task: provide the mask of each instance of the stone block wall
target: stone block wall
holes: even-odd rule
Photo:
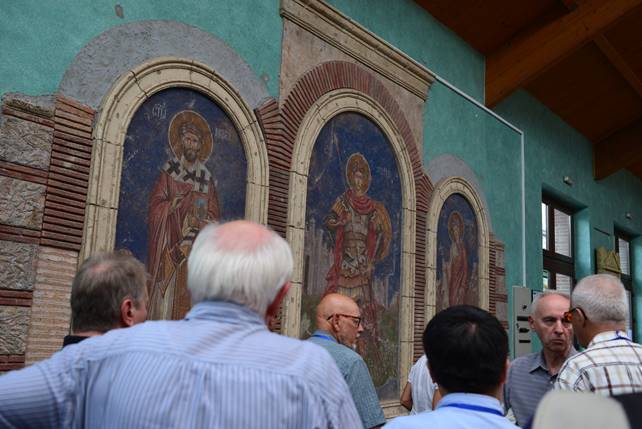
[[[19,94],[6,94],[2,99],[2,108],[0,116],[0,372],[20,368],[27,364],[47,357],[60,348],[63,336],[68,332],[70,315],[69,298],[71,280],[76,269],[84,222],[84,211],[92,146],[91,135],[93,113],[91,109],[59,96],[30,97]]]

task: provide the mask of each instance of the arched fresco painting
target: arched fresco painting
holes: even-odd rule
[[[479,305],[479,292],[478,269],[479,258],[478,231],[476,217],[472,207],[465,197],[456,193],[451,195],[445,200],[440,212],[438,223],[437,242],[437,285],[436,308],[437,312],[453,305],[464,304]]]
[[[196,91],[184,88],[171,88],[155,94],[145,101],[132,118],[125,140],[115,247],[128,249],[146,265],[149,275],[149,319],[181,319],[191,306],[186,284],[186,259],[191,249],[191,245],[198,232],[207,222],[244,217],[247,165],[245,154],[237,131],[227,114],[211,99]]]
[[[358,350],[368,365],[380,399],[398,399],[398,388],[399,312],[401,242],[401,187],[395,157],[387,138],[378,126],[363,115],[351,112],[338,114],[324,126],[316,140],[310,163],[307,194],[305,247],[305,270],[301,325],[302,337],[310,336],[314,330],[314,308],[324,294],[335,292],[350,296],[359,304],[363,318],[364,330],[358,344]]]

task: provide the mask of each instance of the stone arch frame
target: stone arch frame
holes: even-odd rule
[[[408,262],[408,269],[402,273],[401,283],[409,286],[402,291],[403,305],[400,309],[401,324],[409,329],[399,334],[403,351],[400,355],[400,380],[405,380],[413,360],[421,355],[422,347],[420,339],[424,326],[424,300],[425,220],[432,187],[430,180],[423,172],[422,162],[413,133],[400,107],[385,86],[365,67],[345,61],[329,61],[320,64],[302,75],[280,105],[274,100],[267,101],[256,110],[266,137],[270,167],[270,188],[268,224],[292,243],[301,240],[300,245],[294,244],[295,260],[302,260],[303,242],[303,230],[290,221],[289,213],[301,206],[301,202],[290,201],[290,195],[296,195],[301,192],[293,192],[294,187],[307,191],[307,186],[296,185],[296,181],[307,180],[307,168],[303,175],[293,158],[301,130],[307,128],[302,125],[306,116],[314,114],[314,121],[323,123],[330,118],[318,116],[319,101],[335,91],[350,95],[356,105],[350,110],[370,109],[370,115],[382,115],[375,121],[381,128],[381,121],[385,118],[404,156],[405,164],[400,166],[407,174],[408,182],[415,184],[407,191],[408,209],[405,213],[407,221],[403,225],[408,248],[403,248],[402,253]],[[290,292],[283,306],[281,332],[297,336],[300,316],[299,295]],[[398,400],[383,404],[387,415],[396,415],[402,412]],[[393,142],[392,135],[387,132],[387,137]],[[299,285],[302,273],[298,271]]]
[[[93,132],[94,149],[92,154],[83,243],[79,258],[80,262],[93,252],[113,249],[115,237],[125,136],[131,119],[143,102],[152,95],[167,88],[180,87],[194,89],[209,97],[223,109],[233,122],[239,134],[247,160],[246,199],[245,218],[265,224],[267,220],[268,158],[261,130],[254,114],[237,91],[211,68],[204,64],[191,60],[175,57],[157,57],[144,62],[119,78],[104,98],[98,113]]]
[[[415,225],[415,187],[410,158],[403,140],[389,115],[373,100],[356,91],[347,89],[340,89],[327,93],[316,101],[315,108],[308,111],[302,122],[294,147],[290,177],[291,200],[288,206],[288,224],[286,236],[295,257],[295,267],[292,279],[293,288],[288,305],[292,307],[286,309],[285,316],[284,333],[288,335],[298,335],[301,311],[300,307],[303,279],[303,262],[306,206],[307,194],[307,178],[312,152],[320,131],[327,122],[340,113],[349,112],[360,113],[379,126],[390,142],[395,156],[401,184],[402,237],[401,244],[401,266],[400,315],[404,311],[412,313],[414,281]],[[399,356],[400,366],[412,359],[412,326],[410,318],[401,318],[399,330],[400,345]],[[406,385],[400,370],[400,390]]]
[[[427,219],[426,240],[428,244],[426,262],[426,278],[427,290],[425,308],[426,321],[434,316],[436,309],[436,278],[437,256],[437,233],[439,217],[443,205],[447,198],[454,194],[460,194],[469,202],[477,219],[479,247],[479,261],[478,272],[480,297],[479,306],[486,310],[490,310],[490,240],[489,217],[482,200],[475,188],[464,177],[455,176],[445,178],[438,182],[434,189],[433,197],[430,202]]]

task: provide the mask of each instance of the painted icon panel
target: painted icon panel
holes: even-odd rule
[[[455,193],[449,196],[443,204],[439,217],[437,239],[437,285],[436,310],[439,311],[453,305],[464,304],[479,305],[479,283],[478,274],[479,252],[477,220],[473,208],[464,196]]]
[[[328,293],[338,293],[352,297],[360,307],[364,330],[357,343],[357,350],[367,363],[380,399],[397,399],[399,395],[399,318],[401,242],[401,186],[395,157],[387,137],[375,123],[361,114],[349,112],[337,115],[324,126],[315,143],[310,164],[307,188],[304,283],[302,302],[301,335],[308,338],[315,330],[315,308],[321,298]]]
[[[183,88],[171,88],[155,94],[145,101],[134,115],[129,125],[125,140],[115,247],[127,249],[147,265],[149,276],[149,319],[181,319],[192,305],[186,285],[187,260],[194,237],[207,222],[244,217],[247,167],[245,154],[238,133],[229,117],[213,100],[194,90]]]

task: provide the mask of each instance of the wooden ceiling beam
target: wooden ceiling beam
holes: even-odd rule
[[[593,157],[594,169],[594,176],[596,180],[602,179],[614,173],[622,168],[632,167],[638,164],[642,163],[642,117],[638,121],[626,128],[617,132],[608,138],[594,145]]]
[[[610,62],[618,71],[622,76],[637,93],[642,99],[642,82],[635,73],[603,34],[599,34],[594,39],[596,44],[604,55],[607,57]]]
[[[502,48],[488,56],[486,60],[486,105],[492,107],[515,90],[533,79],[552,65],[577,49],[600,33],[611,24],[636,7],[642,4],[642,0],[588,0],[566,15],[529,35],[515,38]]]

